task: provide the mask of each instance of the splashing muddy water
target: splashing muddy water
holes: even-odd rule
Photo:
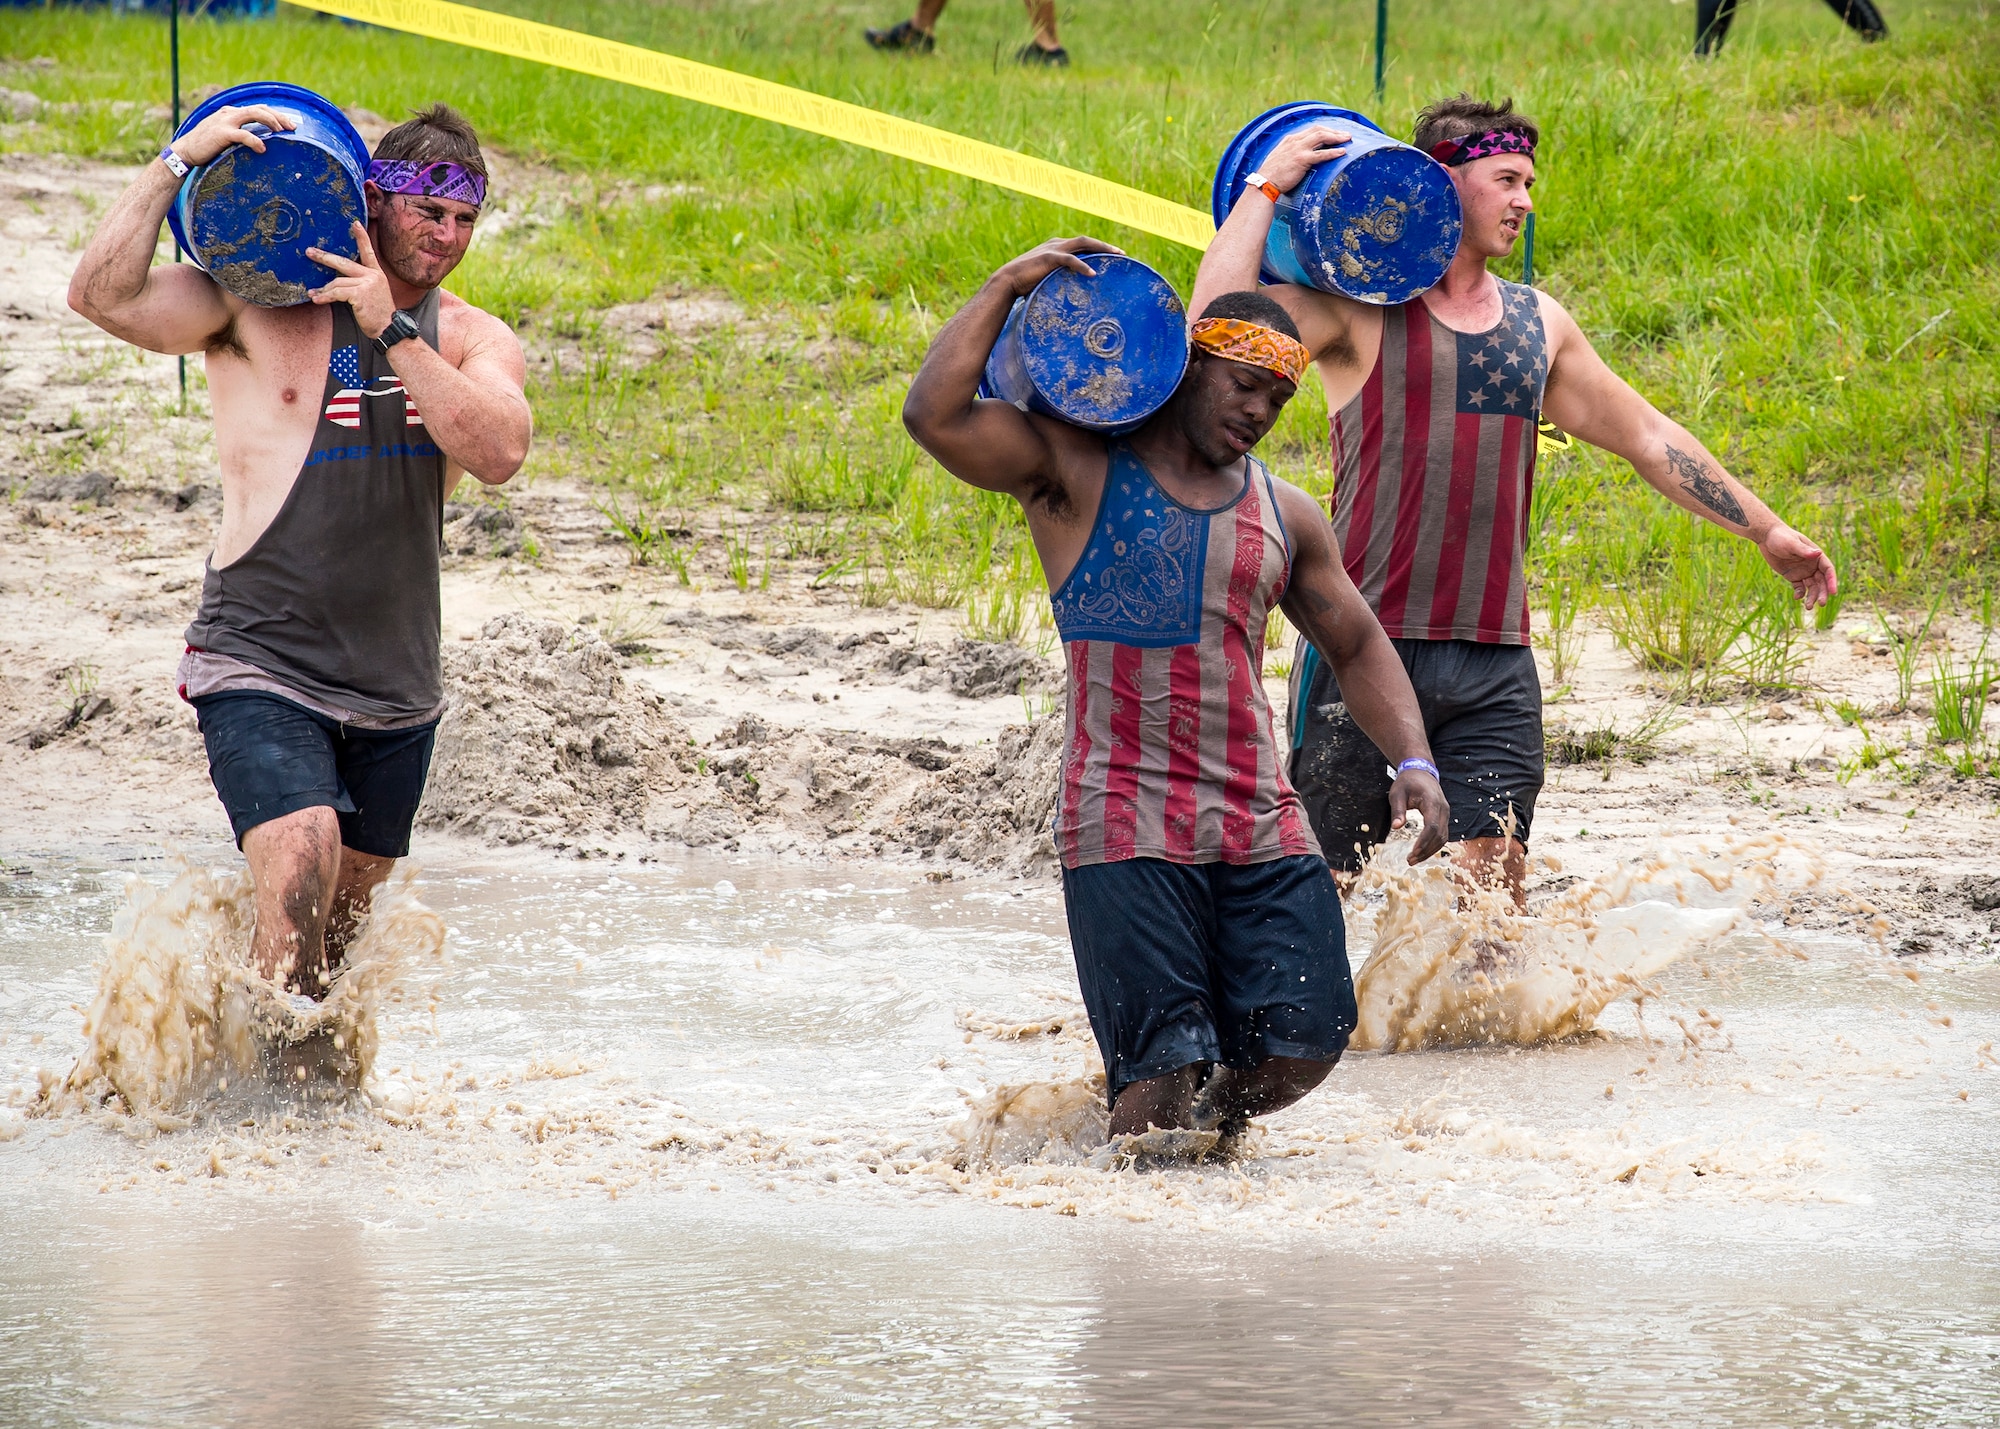
[[[65,1078],[45,1084],[37,1109],[45,1113],[104,1105],[163,1130],[186,1130],[202,1098],[227,1091],[233,1077],[241,1093],[264,1081],[266,1091],[330,1100],[362,1086],[371,1072],[378,1044],[378,1012],[405,995],[410,976],[440,961],[445,925],[416,898],[414,872],[406,868],[379,889],[334,979],[311,1011],[292,1007],[279,984],[258,974],[249,959],[255,902],[247,872],[202,868],[182,859],[176,875],[163,888],[132,878],[107,940],[95,995],[84,1018],[84,1049]]]
[[[1560,893],[1532,912],[1518,912],[1503,891],[1469,889],[1438,861],[1413,869],[1407,865],[1408,836],[1378,847],[1357,887],[1363,901],[1349,910],[1352,944],[1369,950],[1356,975],[1359,1023],[1350,1045],[1356,1050],[1404,1051],[1494,1043],[1526,1046],[1587,1033],[1614,999],[1646,995],[1649,979],[1682,957],[1716,942],[1738,927],[1752,906],[1815,887],[1823,877],[1823,864],[1814,852],[1775,834],[1672,855],[1663,851]],[[1385,896],[1379,909],[1365,896],[1378,889]]]
[[[85,1390],[95,1419],[168,1425],[268,1422],[287,1413],[354,1422],[611,1424],[744,1422],[1231,1423],[1407,1422],[1414,1408],[1454,1422],[1564,1424],[1693,1412],[1719,1423],[1976,1421],[2000,1377],[1965,1349],[1999,1333],[2000,1219],[1988,1196],[2000,979],[1983,964],[1903,976],[1853,930],[1785,930],[1739,880],[1720,901],[1735,925],[1656,967],[1598,1010],[1590,1034],[1348,1057],[1320,1093],[1262,1126],[1246,1160],[1166,1172],[1091,1167],[1103,1113],[1056,894],[1039,885],[693,856],[677,870],[433,861],[421,895],[449,929],[442,973],[415,961],[404,1001],[380,1000],[365,1099],[318,1110],[166,1098],[185,1127],[91,1109],[27,1118],[44,1073],[60,1083],[88,1048],[105,935],[138,905],[100,873],[53,865],[0,891],[0,1248],[0,1421],[59,1424]],[[231,939],[232,883],[157,867],[145,884]],[[1363,906],[1376,932],[1393,925],[1386,886]],[[1776,893],[1810,873],[1775,855]],[[257,1334],[261,1324],[315,1325],[309,1338]]]

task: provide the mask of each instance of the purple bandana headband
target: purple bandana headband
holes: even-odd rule
[[[486,190],[486,178],[450,161],[372,160],[369,166],[368,179],[384,192],[442,198],[469,204],[476,208],[482,206]]]
[[[1430,156],[1448,167],[1457,167],[1481,158],[1500,154],[1517,153],[1533,159],[1536,145],[1525,136],[1513,131],[1494,130],[1437,143],[1429,149]]]

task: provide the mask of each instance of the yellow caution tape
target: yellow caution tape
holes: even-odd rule
[[[1216,231],[1209,215],[1145,192],[1018,152],[810,92],[615,41],[440,0],[292,0],[303,8],[604,78],[761,118],[977,179],[1203,250]]]

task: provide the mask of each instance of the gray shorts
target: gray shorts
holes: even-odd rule
[[[1393,643],[1409,675],[1451,810],[1451,840],[1511,835],[1526,846],[1545,770],[1541,691],[1532,652],[1528,647],[1470,642],[1393,639]],[[1343,872],[1357,872],[1368,853],[1387,836],[1391,779],[1386,758],[1350,717],[1329,663],[1315,656],[1303,699],[1296,695],[1290,774],[1330,867]]]

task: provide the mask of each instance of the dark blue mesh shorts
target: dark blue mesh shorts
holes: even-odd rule
[[[1400,639],[1392,640],[1410,678],[1451,813],[1450,840],[1510,835],[1526,847],[1545,773],[1541,690],[1533,654],[1526,646]],[[1385,757],[1349,714],[1331,666],[1300,642],[1299,674],[1294,683],[1290,777],[1331,868],[1354,873],[1388,834],[1390,777]]]
[[[325,806],[337,812],[343,846],[360,853],[397,859],[408,854],[410,833],[426,783],[437,724],[387,731],[351,727],[277,696],[253,691],[232,691],[200,696],[192,701],[208,755],[212,781],[229,817],[238,847],[249,829],[304,808]]]
[[[1339,897],[1325,861],[1308,854],[1248,865],[1180,864],[1144,857],[1063,871],[1068,921],[1082,995],[1106,1069],[1111,1099],[1126,1086],[1195,1063],[1217,1063],[1244,1071],[1273,1056],[1332,1062],[1340,1058],[1357,1018]]]

